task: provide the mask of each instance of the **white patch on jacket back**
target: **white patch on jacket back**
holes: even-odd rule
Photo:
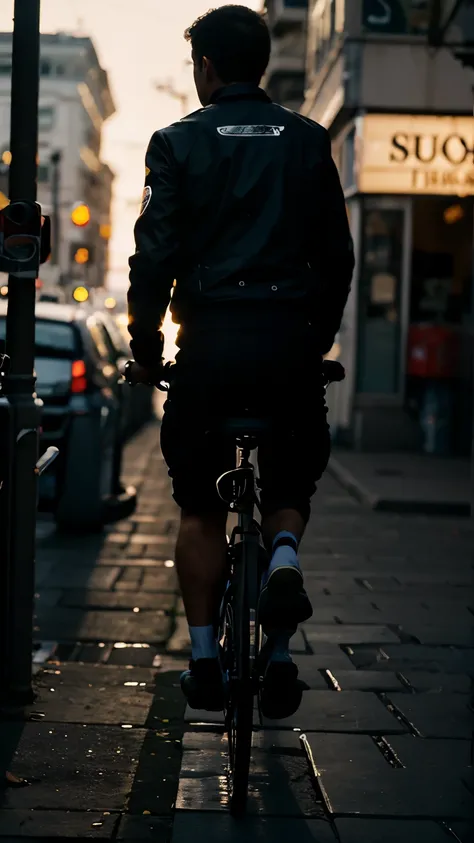
[[[285,128],[284,126],[262,125],[231,125],[229,126],[222,126],[217,128],[217,132],[222,136],[230,136],[234,137],[238,136],[243,137],[279,137]]]

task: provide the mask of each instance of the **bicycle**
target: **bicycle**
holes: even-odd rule
[[[238,524],[233,530],[228,545],[229,579],[221,606],[218,637],[221,668],[225,678],[225,693],[224,722],[228,737],[229,757],[229,805],[231,814],[237,818],[245,813],[247,799],[253,727],[254,700],[257,696],[260,725],[262,718],[260,705],[266,661],[261,659],[264,634],[259,623],[258,612],[261,578],[268,564],[268,558],[263,544],[260,525],[254,516],[255,509],[259,510],[258,486],[250,454],[258,448],[258,439],[267,429],[267,421],[260,419],[243,418],[227,420],[224,431],[235,438],[237,455],[236,468],[225,473],[217,480],[217,489],[220,496],[228,505],[230,512],[238,515]],[[332,382],[341,381],[344,377],[344,368],[335,361],[325,361],[323,365],[325,388]]]
[[[228,581],[221,605],[218,624],[219,660],[224,679],[224,722],[228,737],[229,757],[229,805],[231,814],[237,818],[245,813],[247,799],[253,727],[254,701],[257,696],[260,721],[262,725],[261,702],[264,675],[267,662],[262,656],[264,634],[259,623],[258,608],[261,580],[269,561],[263,544],[260,525],[254,516],[256,509],[260,511],[257,480],[251,455],[258,447],[259,438],[268,430],[269,423],[265,419],[244,417],[225,420],[222,433],[232,436],[236,444],[236,467],[220,476],[217,481],[217,491],[222,500],[227,503],[230,512],[237,515],[238,521],[228,542]],[[342,381],[345,373],[342,365],[335,361],[324,361],[323,370],[325,389],[331,382]],[[172,364],[167,364],[151,382],[159,389],[167,392],[172,378]],[[132,360],[125,367],[124,375],[130,385],[135,385]]]

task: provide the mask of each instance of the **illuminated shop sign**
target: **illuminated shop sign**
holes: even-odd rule
[[[474,117],[452,117],[392,115],[367,115],[357,119],[356,152],[356,182],[358,190],[363,193],[434,194],[466,196],[474,194]]]

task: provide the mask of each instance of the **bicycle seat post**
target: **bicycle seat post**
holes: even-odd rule
[[[237,447],[240,453],[240,467],[250,467],[250,457],[251,451],[255,445],[253,441],[253,437],[246,435],[237,438]]]

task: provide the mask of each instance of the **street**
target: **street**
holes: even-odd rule
[[[474,653],[472,630],[472,524],[468,519],[376,513],[360,503],[327,474],[317,495],[300,555],[315,615],[293,637],[292,650],[307,688],[300,711],[287,721],[265,723],[254,735],[248,819],[238,826],[226,812],[225,740],[220,716],[186,710],[179,686],[179,672],[188,665],[188,639],[172,561],[178,514],[170,496],[167,472],[160,453],[158,424],[153,423],[136,436],[126,449],[125,478],[139,489],[139,505],[134,516],[96,536],[60,536],[45,522],[40,522],[37,559],[36,700],[21,721],[13,710],[0,724],[2,768],[24,781],[6,782],[0,814],[0,840],[53,838],[173,841],[282,841],[364,843],[460,840],[467,843],[472,809],[472,681]]]

